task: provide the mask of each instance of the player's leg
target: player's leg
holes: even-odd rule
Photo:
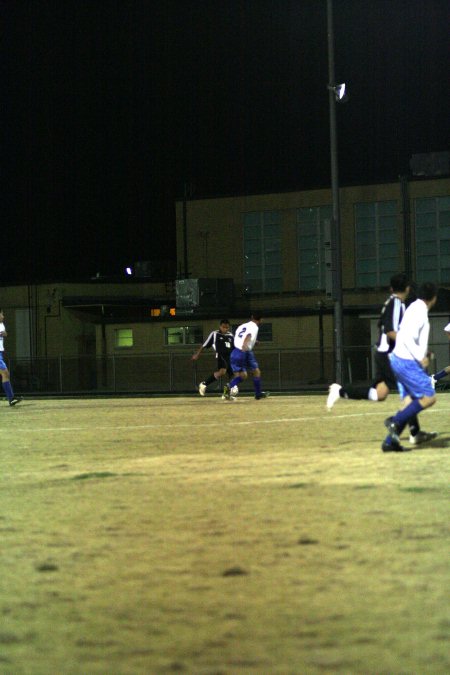
[[[445,368],[432,375],[432,384],[435,386],[438,381],[450,374],[450,365]]]
[[[370,386],[362,385],[347,385],[343,386],[335,382],[329,387],[326,407],[330,410],[340,398],[355,400],[384,401],[390,393],[390,387],[395,388],[396,384],[390,367],[388,354],[376,352],[375,357],[375,377],[374,382]]]
[[[392,364],[393,370],[400,384],[411,397],[411,402],[399,411],[392,417],[385,420],[385,425],[388,429],[388,435],[382,446],[383,450],[386,452],[390,445],[399,446],[399,437],[406,425],[414,421],[414,419],[423,410],[434,405],[436,398],[434,390],[432,386],[430,378],[417,362],[392,357]],[[437,435],[433,432],[427,440],[433,438]]]
[[[232,372],[233,376],[230,382],[225,385],[222,398],[230,400],[231,396],[231,391],[233,387],[238,387],[241,382],[247,378],[246,361],[246,353],[238,349],[233,349],[230,356],[230,362],[229,366]]]
[[[238,372],[234,373],[231,366],[229,357],[226,361],[226,368],[225,372],[228,378],[228,386],[230,386],[230,393],[232,397],[238,396],[239,392],[239,384],[234,384],[231,388],[230,384],[231,380],[235,377],[241,378],[241,374]],[[245,372],[245,377],[241,379],[244,379],[248,375]]]
[[[260,367],[252,351],[247,352],[247,353],[247,360],[248,366],[252,373],[255,395],[256,400],[267,398],[267,393],[262,391],[261,374]]]
[[[21,399],[14,396],[14,394],[10,380],[9,370],[7,368],[2,355],[0,355],[0,373],[2,380],[2,386],[10,406],[13,406],[20,402]]]
[[[221,356],[217,355],[217,367],[215,371],[211,374],[203,381],[199,384],[198,389],[201,396],[205,395],[207,387],[211,384],[218,381],[226,372],[227,368],[227,364]]]

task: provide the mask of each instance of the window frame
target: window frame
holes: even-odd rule
[[[364,289],[388,287],[392,275],[399,271],[401,250],[399,238],[398,221],[399,212],[397,199],[387,199],[367,202],[357,202],[353,204],[354,221],[355,281],[355,289]],[[360,256],[360,247],[365,247],[368,251],[374,251],[375,255]],[[395,254],[383,255],[382,247],[394,248]],[[375,277],[372,283],[363,281],[363,275]],[[368,210],[366,214],[358,214],[358,207]],[[365,260],[368,264],[368,269],[362,270],[361,265]],[[393,220],[387,227],[382,227],[383,221]],[[368,228],[361,227],[365,219]],[[383,233],[389,233],[385,240],[383,240]],[[374,213],[368,213],[372,206]],[[392,261],[387,269],[387,261]],[[393,207],[390,213],[388,205]]]
[[[332,204],[298,207],[296,209],[297,262],[298,268],[298,289],[302,292],[320,292],[325,290],[326,286],[326,260],[325,247],[327,220],[329,228],[331,226],[332,216]],[[302,279],[313,278],[312,274],[307,275],[301,272],[304,264],[301,259],[301,253],[307,250],[315,250],[316,254],[317,266],[318,273],[317,278],[317,285],[307,287],[302,283]],[[313,223],[315,231],[315,247],[303,248],[302,242],[310,240],[311,234],[302,235],[301,228]],[[300,215],[307,211],[314,212],[314,218],[309,221],[305,219],[300,220]]]
[[[280,293],[283,288],[282,245],[281,211],[275,209],[263,211],[251,211],[242,213],[243,276],[246,293],[255,294]],[[248,236],[252,229],[257,236]],[[250,265],[250,256],[253,257],[254,262]],[[259,271],[259,275],[251,276],[252,270],[254,274]],[[278,270],[278,274],[270,275],[270,271],[275,274]]]
[[[447,282],[450,275],[450,197],[445,195],[430,197],[415,197],[414,202],[414,228],[415,262],[416,279],[419,284],[429,280],[439,284]],[[422,266],[419,261],[427,256],[434,259],[426,266]],[[433,205],[433,209],[418,209],[419,204],[425,206],[427,202]],[[448,213],[447,218],[448,223],[443,223],[443,213]],[[424,224],[419,224],[420,215],[424,217]],[[447,267],[443,267],[445,259],[447,259]],[[443,235],[448,232],[447,236],[441,236],[441,230]],[[433,216],[431,224],[429,215]],[[430,238],[431,230],[434,236]],[[418,235],[423,233],[423,237]]]
[[[204,341],[203,336],[203,326],[199,324],[191,325],[182,324],[184,325],[166,326],[163,330],[163,339],[164,347],[174,348],[190,346],[203,344]],[[169,342],[169,331],[174,331],[176,330],[180,331],[182,338],[182,342],[172,343]],[[201,336],[199,340],[190,341],[186,339],[191,330],[195,338]]]
[[[114,348],[119,350],[128,349],[133,349],[134,345],[134,335],[133,328],[114,328]],[[119,335],[122,334],[129,333],[128,339],[131,339],[131,344],[120,344],[121,339],[125,339],[125,335]]]

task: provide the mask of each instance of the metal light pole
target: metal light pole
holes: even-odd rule
[[[343,384],[344,364],[343,339],[342,281],[342,263],[339,192],[337,145],[336,116],[336,89],[334,59],[333,5],[331,0],[327,0],[327,34],[328,38],[329,104],[330,136],[331,169],[332,205],[331,240],[332,258],[332,297],[334,304],[334,338],[335,360],[335,381]]]

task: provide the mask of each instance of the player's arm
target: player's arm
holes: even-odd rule
[[[208,348],[213,344],[214,332],[215,331],[211,332],[207,339],[198,349],[192,356],[191,359],[195,361],[196,360],[198,359],[203,349]]]
[[[394,299],[394,301],[391,301],[387,307],[383,318],[384,332],[390,341],[396,342],[397,333],[399,328],[400,321],[400,317],[401,303],[398,299]]]
[[[242,351],[248,351],[250,350],[250,346],[251,339],[252,337],[250,333],[248,334],[247,334],[244,340],[242,347]]]

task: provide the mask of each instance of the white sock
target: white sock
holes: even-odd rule
[[[369,390],[368,395],[368,399],[374,401],[378,401],[378,396],[377,391],[375,388],[371,387]]]

